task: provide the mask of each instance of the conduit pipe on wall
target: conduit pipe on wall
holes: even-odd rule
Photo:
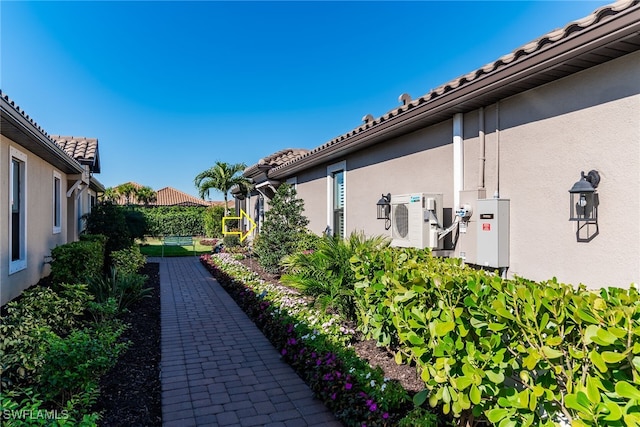
[[[499,100],[496,104],[496,125],[495,123],[496,131],[495,129],[496,137],[496,189],[494,193],[493,198],[500,198],[500,137],[500,117]]]
[[[480,107],[479,112],[479,136],[480,148],[478,180],[478,190],[485,190],[485,173],[486,151],[485,131],[484,114],[484,107]]]
[[[453,169],[454,177],[453,175],[454,193],[454,211],[460,207],[460,193],[464,188],[464,152],[463,129],[463,113],[456,113],[453,118]]]

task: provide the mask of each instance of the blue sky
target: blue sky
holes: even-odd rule
[[[102,173],[96,176],[107,187],[131,181],[159,189],[168,185],[197,197],[193,177],[218,162],[255,164],[260,158],[284,148],[314,148],[360,125],[362,117],[370,113],[376,118],[397,107],[399,94],[407,93],[416,98],[453,79],[481,67],[548,32],[587,15],[610,1],[529,1],[295,2],[156,2],[18,2],[3,0],[0,4],[0,88],[49,133],[99,138]],[[221,200],[221,194],[211,193],[211,199]]]

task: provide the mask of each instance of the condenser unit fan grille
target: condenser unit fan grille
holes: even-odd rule
[[[408,221],[409,217],[409,212],[407,206],[404,204],[399,204],[394,206],[393,217],[394,229],[397,235],[402,238],[406,238],[408,234],[409,229],[409,225]]]

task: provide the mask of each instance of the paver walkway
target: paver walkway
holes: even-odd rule
[[[322,403],[314,398],[312,392],[292,368],[280,359],[278,352],[203,266],[196,257],[150,258],[149,262],[160,262],[161,300],[161,370],[163,426],[342,426]]]

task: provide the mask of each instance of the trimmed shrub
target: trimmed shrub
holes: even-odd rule
[[[121,274],[134,274],[139,272],[146,262],[146,256],[141,253],[139,246],[132,246],[132,247],[116,251],[111,254],[113,267]]]
[[[54,284],[69,283],[85,283],[93,277],[100,276],[103,272],[105,253],[105,247],[100,237],[96,237],[95,239],[72,242],[58,246],[51,251],[52,260],[51,265],[52,277]]]

